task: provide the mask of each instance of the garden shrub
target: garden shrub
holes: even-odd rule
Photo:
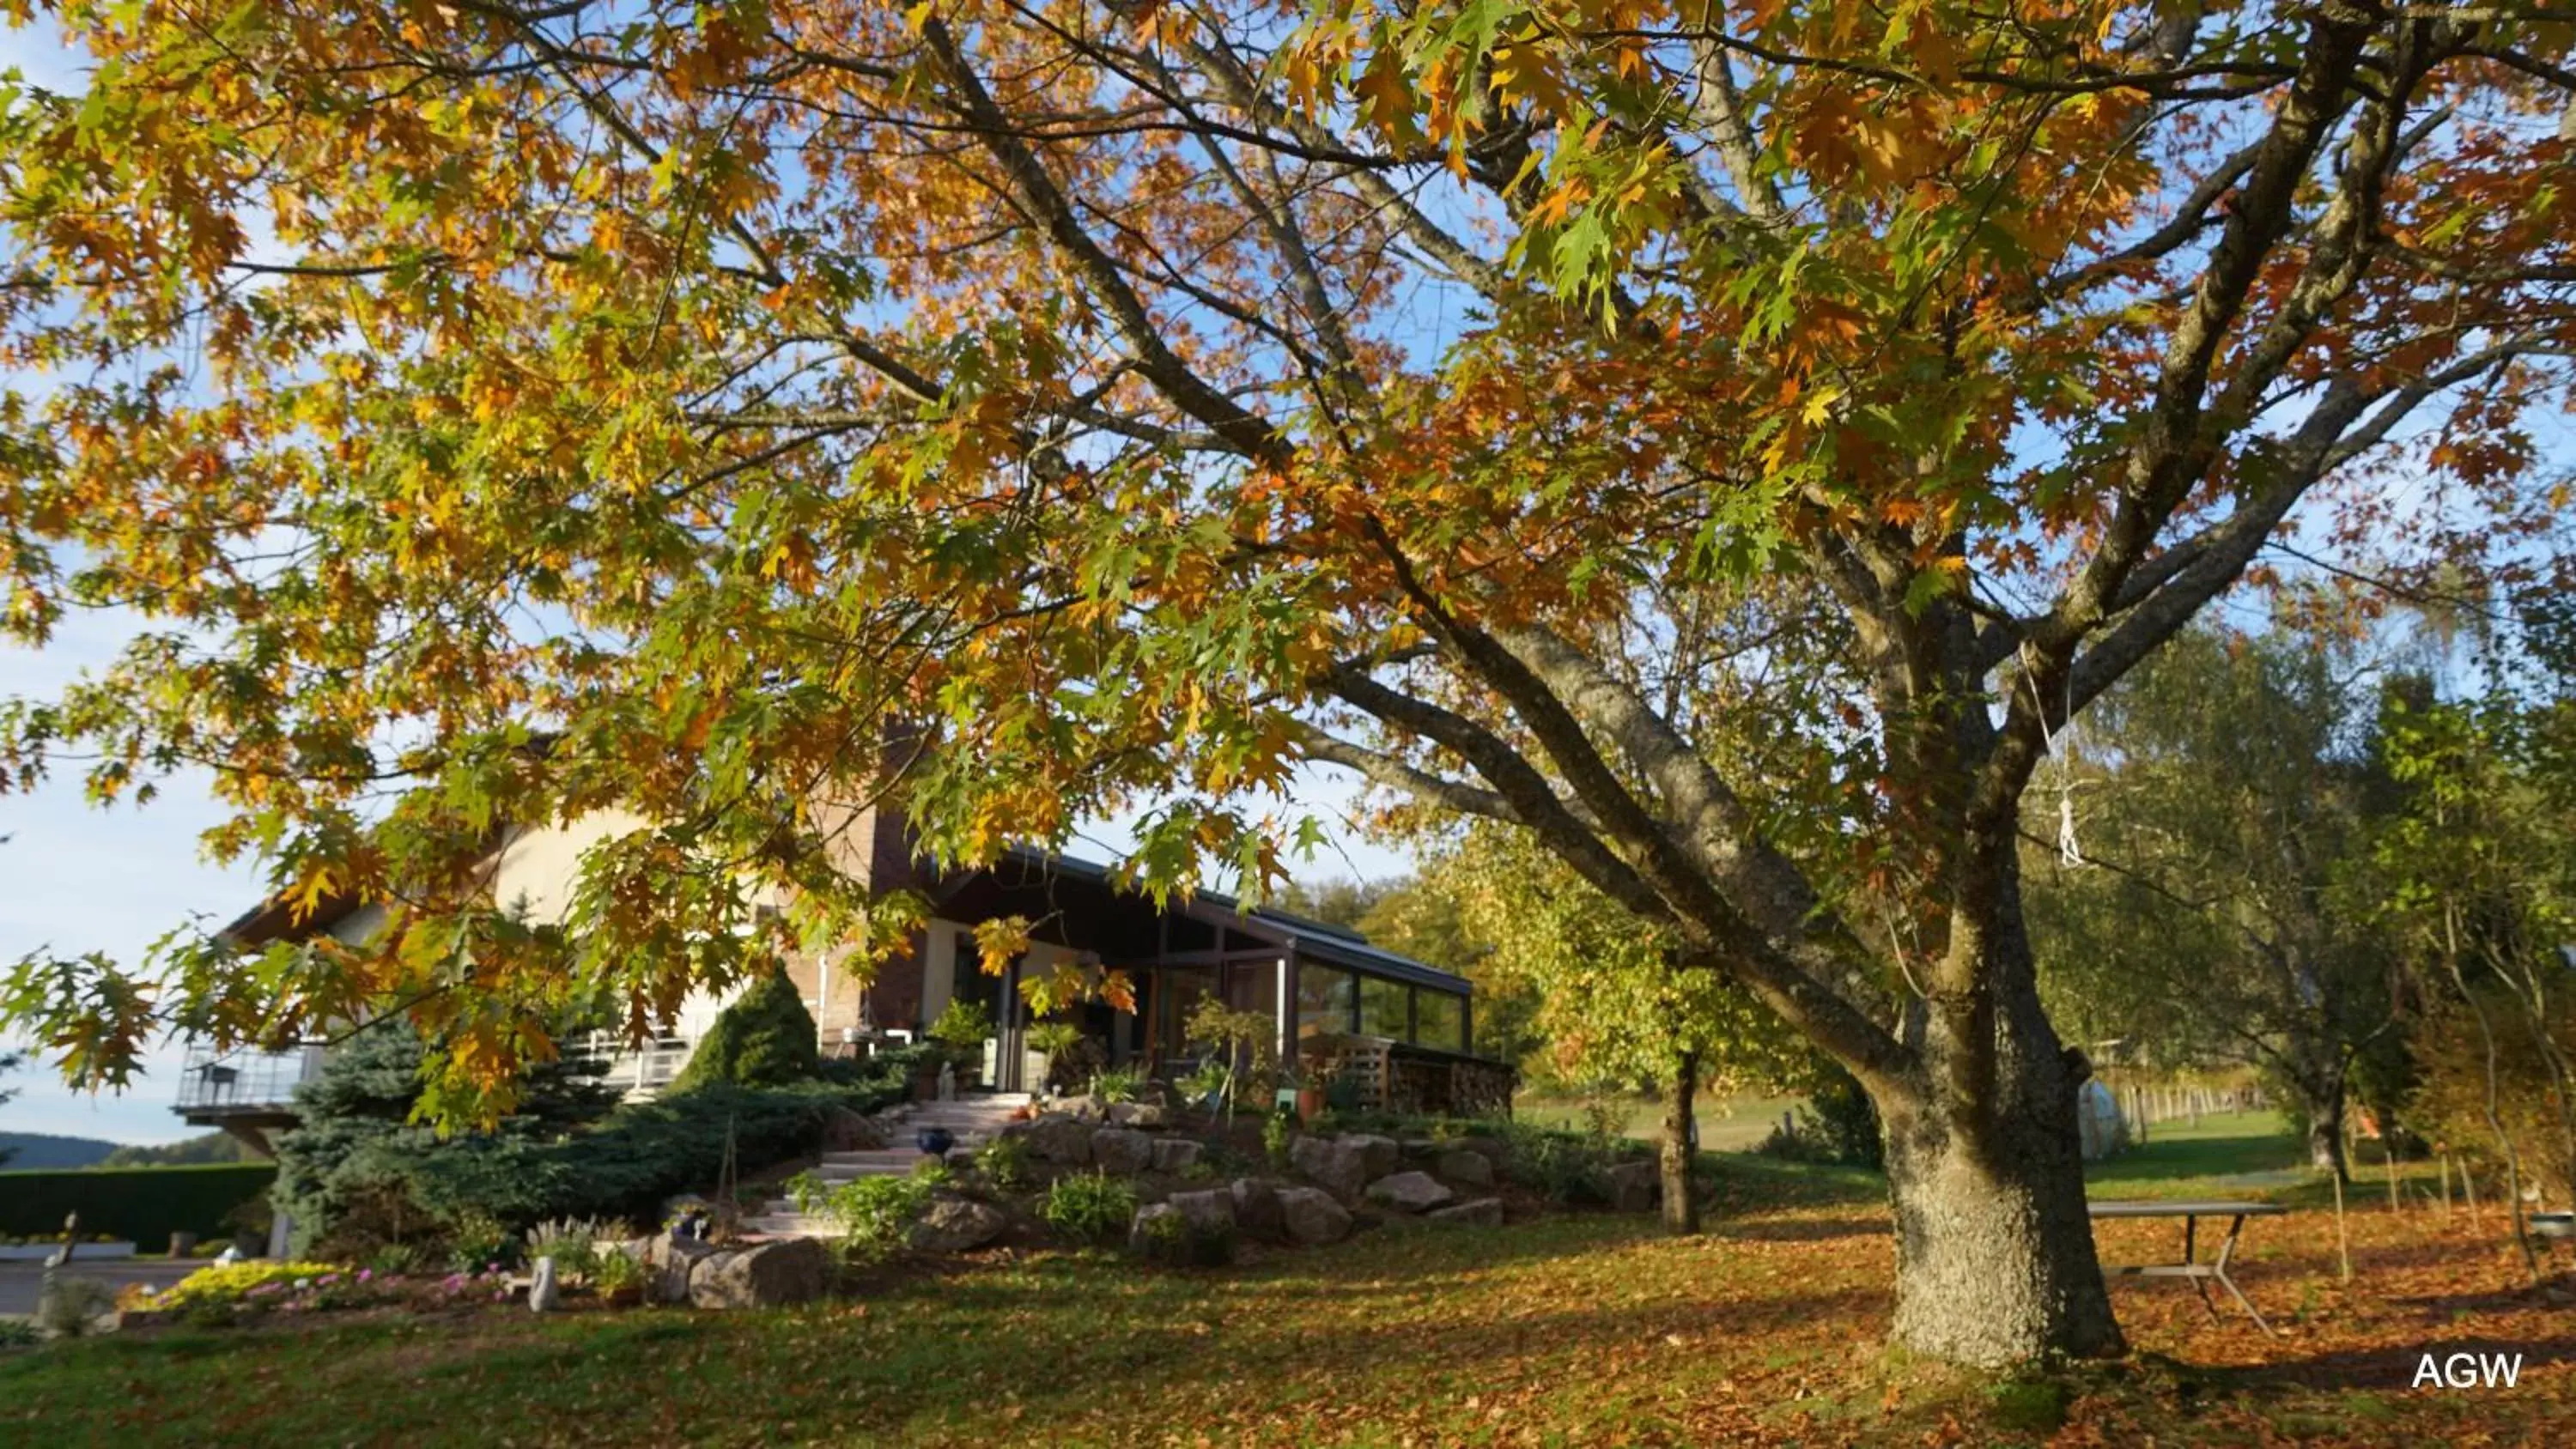
[[[42,1342],[42,1334],[32,1322],[15,1318],[0,1318],[0,1351],[37,1346]]]
[[[1604,1175],[1626,1155],[1621,1141],[1593,1134],[1555,1131],[1512,1122],[1498,1129],[1508,1148],[1511,1177],[1556,1202],[1563,1204],[1608,1201]]]
[[[1015,1191],[1028,1185],[1031,1179],[1029,1144],[1023,1136],[994,1136],[975,1151],[975,1167],[994,1187],[1007,1191]]]
[[[666,1198],[711,1187],[721,1174],[730,1136],[736,1165],[746,1172],[814,1150],[836,1112],[873,1112],[904,1097],[906,1062],[874,1062],[850,1084],[816,1081],[775,1088],[748,1088],[716,1083],[619,1106],[591,1125],[550,1133],[513,1129],[441,1139],[401,1121],[419,1088],[412,1072],[382,1069],[352,1113],[315,1122],[285,1135],[281,1181],[303,1189],[287,1206],[297,1215],[300,1245],[323,1243],[351,1261],[372,1261],[377,1252],[423,1242],[445,1243],[462,1226],[497,1223],[515,1250],[517,1233],[542,1221],[566,1217],[659,1222]]]
[[[275,1164],[252,1163],[128,1168],[55,1169],[0,1173],[0,1236],[50,1241],[60,1235],[66,1215],[77,1210],[84,1239],[105,1235],[157,1251],[174,1231],[191,1232],[208,1241],[226,1240],[226,1214],[266,1191],[279,1172]]]
[[[1076,1240],[1095,1243],[1109,1241],[1125,1233],[1136,1213],[1137,1195],[1128,1183],[1098,1171],[1061,1177],[1052,1183],[1041,1208],[1041,1216],[1054,1230]]]
[[[844,1254],[862,1260],[880,1258],[898,1250],[929,1206],[934,1189],[945,1179],[941,1176],[917,1171],[914,1175],[861,1177],[829,1189],[820,1200],[823,1213],[842,1229]]]
[[[815,1080],[820,1074],[817,1026],[783,967],[775,967],[720,1013],[670,1088],[674,1093],[718,1083],[741,1087],[780,1087]]]

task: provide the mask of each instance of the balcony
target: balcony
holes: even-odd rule
[[[280,1051],[220,1050],[204,1044],[190,1043],[183,1059],[175,1111],[192,1125],[280,1127],[294,1123],[294,1088],[318,1071],[325,1048],[317,1044]]]

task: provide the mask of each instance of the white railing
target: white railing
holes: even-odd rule
[[[291,1107],[294,1087],[317,1071],[323,1049],[315,1045],[280,1051],[240,1049],[225,1051],[194,1042],[187,1046],[182,1064],[177,1109],[183,1112],[234,1112]]]
[[[630,1046],[607,1033],[593,1033],[589,1053],[608,1062],[603,1079],[621,1089],[628,1098],[650,1097],[669,1084],[685,1065],[697,1045],[695,1039],[674,1035],[652,1038],[638,1046]]]

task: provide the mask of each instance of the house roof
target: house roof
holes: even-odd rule
[[[1193,918],[1293,949],[1301,957],[1460,994],[1472,993],[1472,983],[1466,978],[1371,944],[1362,932],[1264,906],[1245,908],[1237,897],[1215,891],[1199,891],[1182,908]],[[1112,871],[1104,865],[1030,847],[1011,847],[1004,857],[1026,867],[1117,887]]]

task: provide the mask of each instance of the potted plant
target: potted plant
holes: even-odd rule
[[[1083,1065],[1085,1041],[1079,1026],[1070,1021],[1057,1020],[1040,1023],[1030,1028],[1026,1034],[1028,1045],[1045,1056],[1046,1064],[1043,1080],[1050,1094],[1064,1091],[1079,1082]]]
[[[928,1029],[927,1036],[947,1050],[956,1070],[956,1079],[961,1087],[972,1084],[981,1068],[984,1045],[995,1031],[991,1010],[981,1001],[952,999]]]

